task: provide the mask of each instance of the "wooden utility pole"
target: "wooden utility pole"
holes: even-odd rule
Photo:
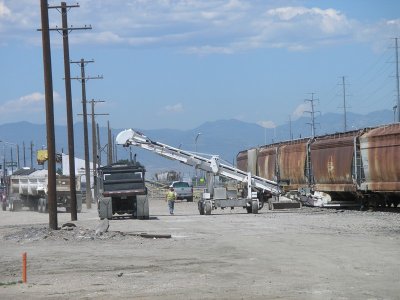
[[[23,142],[23,166],[26,167],[26,156],[25,153],[26,155],[25,150],[26,152],[25,146],[25,142]]]
[[[109,120],[107,123],[108,131],[108,143],[107,160],[107,164],[110,165],[111,165],[113,160],[112,161],[113,156],[112,152],[113,152],[112,140],[112,136],[110,126]]]
[[[107,114],[95,114],[94,109],[95,103],[101,103],[106,101],[102,101],[98,100],[96,102],[93,98],[90,102],[91,103],[91,107],[92,127],[92,143],[93,161],[92,159],[93,165],[93,179],[94,191],[95,199],[97,199],[97,150],[96,139],[97,141],[96,134],[96,128],[95,115],[109,115]]]
[[[83,58],[79,61],[71,61],[71,63],[75,63],[80,65],[81,69],[81,77],[70,78],[72,79],[76,79],[81,81],[82,89],[82,113],[83,117],[84,137],[85,166],[86,188],[86,205],[89,210],[91,208],[92,198],[91,190],[90,167],[89,151],[88,136],[88,129],[87,116],[86,85],[86,81],[90,79],[102,79],[102,76],[92,77],[85,77],[85,65],[89,63],[93,63],[95,60],[91,60],[85,61]]]
[[[399,78],[399,67],[398,50],[398,38],[395,38],[396,59],[396,78],[397,96],[397,122],[400,122],[400,95]]]
[[[33,141],[31,141],[30,146],[30,153],[31,167],[33,170],[33,148],[34,144],[33,146]]]
[[[99,124],[97,122],[96,124],[97,140],[97,148],[98,166],[100,167],[102,163],[101,155],[101,151],[100,136]]]
[[[55,230],[59,229],[58,228],[56,194],[56,168],[55,141],[54,118],[53,92],[52,77],[51,54],[49,29],[48,6],[47,0],[40,0],[41,8],[41,29],[42,35],[43,57],[44,74],[45,96],[46,118],[47,140],[48,162],[48,200],[49,222],[49,228]]]
[[[66,5],[66,2],[61,2],[61,6],[49,6],[49,9],[54,9],[61,10],[62,20],[62,28],[54,28],[49,30],[55,30],[61,33],[63,38],[64,65],[65,77],[66,104],[67,118],[68,145],[69,165],[69,175],[70,179],[69,183],[70,193],[70,206],[71,220],[73,221],[77,220],[77,208],[76,187],[75,164],[74,139],[73,116],[72,101],[71,82],[70,67],[69,44],[68,35],[70,31],[80,29],[92,29],[86,26],[82,28],[68,27],[67,14],[67,9],[75,7],[79,7],[79,5]]]

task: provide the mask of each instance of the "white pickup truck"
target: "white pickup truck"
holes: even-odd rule
[[[175,193],[176,193],[176,198],[181,200],[186,199],[188,203],[189,202],[193,202],[193,187],[189,185],[189,183],[188,182],[180,181],[175,181],[169,186],[173,188]]]

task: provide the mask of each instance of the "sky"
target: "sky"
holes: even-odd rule
[[[272,128],[309,114],[311,98],[317,113],[344,113],[344,95],[346,95],[346,111],[364,114],[377,110],[392,109],[397,100],[396,91],[395,37],[400,37],[400,0],[339,0],[335,1],[263,0],[81,0],[78,7],[68,11],[68,24],[73,27],[93,26],[91,30],[72,30],[69,36],[71,60],[95,60],[85,66],[87,77],[103,76],[103,79],[89,79],[86,83],[86,99],[105,101],[96,104],[95,112],[101,114],[95,118],[100,126],[106,126],[108,120],[113,128],[161,129],[166,128],[188,130],[205,123],[223,119],[236,119]],[[0,0],[0,124],[27,121],[38,124],[45,124],[45,109],[42,49],[40,27],[40,0]],[[62,37],[57,31],[51,31],[51,41],[55,124],[66,125],[66,116]],[[82,103],[81,82],[72,79],[74,123],[82,121]],[[50,28],[61,27],[61,14],[55,9],[49,9]],[[80,77],[80,66],[71,64],[71,77]],[[49,1],[49,5],[60,5],[60,1]],[[77,2],[67,2],[70,6]]]

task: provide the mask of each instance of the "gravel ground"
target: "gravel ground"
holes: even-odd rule
[[[108,299],[127,298],[150,299],[400,299],[400,214],[395,212],[372,212],[303,208],[299,210],[267,211],[264,207],[258,215],[246,214],[243,209],[213,211],[212,216],[199,216],[196,203],[176,202],[174,216],[169,216],[165,201],[152,199],[150,203],[151,220],[116,219],[109,222],[109,231],[101,235],[96,235],[95,230],[99,222],[96,207],[80,213],[74,227],[55,231],[47,230],[48,215],[25,210],[20,212],[0,211],[0,299]],[[22,252],[28,252],[28,284],[20,284]],[[61,211],[58,215],[59,227],[70,220],[70,215]],[[142,238],[141,233],[171,235],[171,238]]]

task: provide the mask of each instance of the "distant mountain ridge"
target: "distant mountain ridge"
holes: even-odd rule
[[[264,128],[257,124],[245,122],[234,119],[229,120],[219,120],[212,122],[207,122],[195,128],[187,130],[165,129],[150,130],[135,128],[147,135],[150,139],[189,151],[195,151],[196,147],[195,140],[197,134],[201,133],[197,141],[197,149],[198,153],[219,154],[220,158],[232,164],[238,152],[245,149],[271,143],[290,139],[290,127],[289,123],[273,128]],[[0,125],[0,140],[18,144],[19,148],[20,164],[23,165],[23,142],[25,142],[25,157],[26,165],[30,166],[30,141],[34,144],[34,152],[39,149],[46,148],[46,124],[34,124],[24,121],[25,122],[10,123]],[[392,123],[394,114],[389,110],[382,110],[363,115],[352,113],[347,113],[347,129],[350,130]],[[161,170],[176,169],[186,172],[192,172],[192,169],[183,168],[181,164],[165,159],[147,151],[132,147],[132,152],[137,153],[137,159],[143,163],[151,174]],[[343,115],[334,113],[328,113],[316,118],[316,135],[321,135],[344,131]],[[291,123],[293,139],[311,136],[310,119],[303,117]],[[75,157],[84,158],[83,133],[83,123],[75,123],[74,127]],[[65,126],[56,125],[55,130],[57,152],[68,152],[67,130]],[[117,159],[124,159],[129,157],[129,149],[118,146]],[[102,148],[107,142],[107,128],[100,127],[100,141]],[[113,136],[115,136],[124,129],[112,129]],[[91,127],[89,123],[89,144],[91,149]],[[102,152],[103,165],[105,163],[106,153]],[[10,157],[10,153],[8,149],[5,156]],[[15,147],[14,149],[14,161],[16,160]],[[92,150],[90,150],[90,158],[92,155]],[[1,147],[0,153],[3,154]]]

